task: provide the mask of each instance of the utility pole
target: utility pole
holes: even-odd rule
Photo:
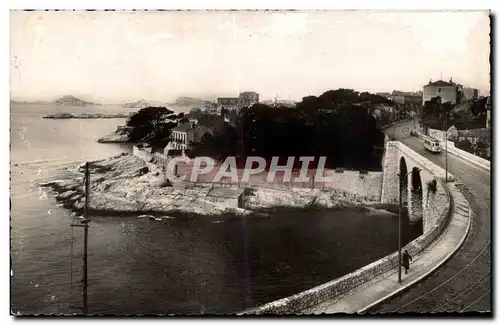
[[[447,156],[448,158],[447,151],[447,144],[448,140],[447,133],[447,114],[445,111],[445,107],[446,106],[442,105],[443,111],[443,127],[445,134],[445,140],[444,138],[445,144],[445,182],[448,182],[448,169]]]
[[[89,227],[88,210],[90,186],[90,178],[89,165],[87,161],[85,165],[84,176],[84,189],[85,193],[84,214],[84,218],[80,224],[71,224],[72,227],[84,227],[84,233],[83,272],[82,283],[83,299],[83,303],[82,310],[84,315],[88,315],[88,297],[87,293],[88,283],[88,229]]]
[[[399,199],[398,220],[398,281],[400,284],[402,280],[401,277],[401,224],[402,204],[402,184],[403,176],[400,172],[399,175]]]
[[[89,200],[90,178],[89,165],[88,162],[85,165],[85,196],[84,219],[83,221],[84,225],[84,244],[83,267],[83,282],[82,280],[83,287],[83,311],[84,315],[88,315],[88,298],[87,294],[88,280],[88,253],[87,255],[88,247],[88,230],[89,226],[88,221],[88,208]]]

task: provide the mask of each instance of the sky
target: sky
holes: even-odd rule
[[[490,94],[489,36],[490,24],[487,11],[401,12],[363,11],[191,11],[133,12],[129,11],[107,12],[36,12],[12,11],[10,15],[10,84],[11,98],[17,100],[52,100],[65,94],[100,103],[122,103],[144,99],[150,101],[170,101],[179,96],[194,96],[208,98],[235,96],[242,91],[257,91],[263,100],[275,98],[298,100],[307,95],[319,95],[328,89],[349,88],[360,91],[381,92],[396,90],[416,91],[431,80],[450,80],[479,89],[481,94]]]

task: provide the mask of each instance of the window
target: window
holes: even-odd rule
[[[440,93],[441,92],[441,88],[438,88],[438,92]]]

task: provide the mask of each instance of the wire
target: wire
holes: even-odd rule
[[[464,312],[466,310],[470,307],[477,303],[477,302],[490,292],[491,289],[490,289],[482,295],[477,299],[468,305],[459,312]]]
[[[461,296],[465,293],[467,292],[482,281],[484,278],[490,274],[490,272],[488,272],[477,281],[468,287],[463,291],[457,295],[455,296],[444,304],[438,307],[434,310],[435,312],[438,311]]]
[[[394,312],[396,312],[410,305],[419,300],[438,289],[453,279],[467,269],[474,262],[480,257],[485,250],[490,244],[490,240],[488,242],[481,251],[478,255],[476,255],[474,259],[458,272],[439,285],[433,289],[429,291],[428,291],[415,299],[393,311]]]
[[[70,279],[69,286],[70,284],[69,298],[68,309],[71,310],[72,303],[72,299],[73,293],[72,295],[73,283],[73,262],[74,242],[74,229],[73,225],[75,224],[76,218],[76,212],[73,216],[73,219],[70,226],[71,230],[70,241],[70,267],[69,265],[70,270],[69,271],[70,275]],[[84,179],[84,187],[85,185],[85,177]]]
[[[71,226],[71,231],[70,242],[71,240],[70,247],[70,281],[69,304],[69,309],[71,309],[72,302],[72,298],[73,278],[73,256],[74,236],[74,230],[72,225],[74,224],[76,218],[76,214],[75,214],[72,221]]]

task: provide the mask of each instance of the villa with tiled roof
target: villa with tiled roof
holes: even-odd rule
[[[442,102],[450,102],[454,105],[457,101],[457,97],[459,85],[455,84],[451,78],[449,82],[439,80],[434,82],[433,83],[431,79],[427,85],[423,86],[422,104],[425,104],[425,102],[430,100],[435,97],[440,97]]]

